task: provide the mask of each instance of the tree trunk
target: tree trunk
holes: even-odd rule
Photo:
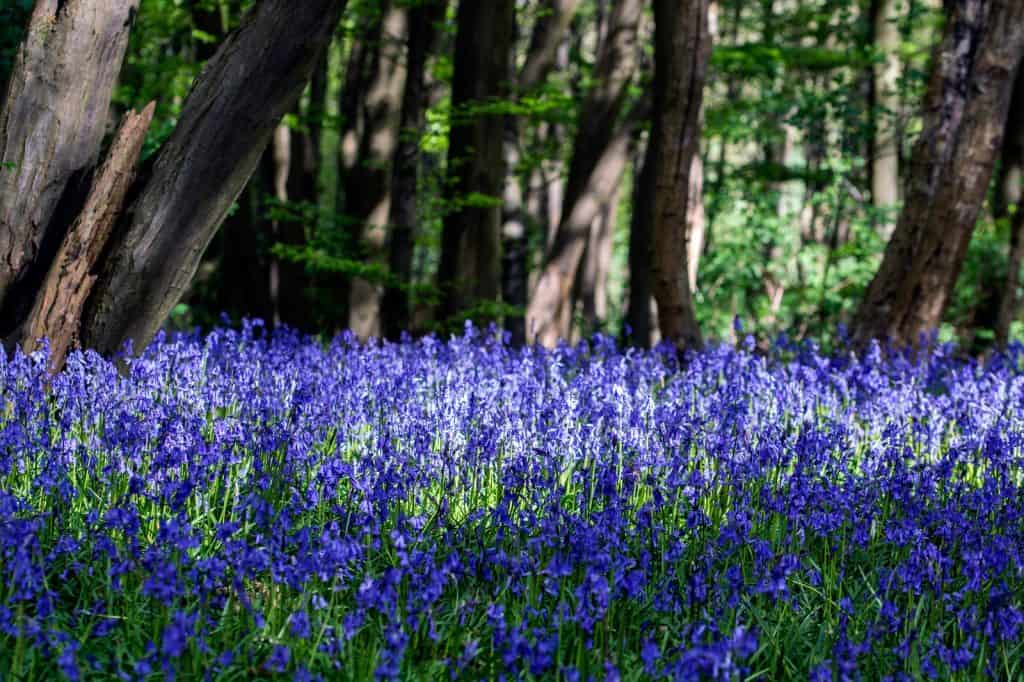
[[[452,96],[453,119],[449,138],[448,175],[445,196],[449,212],[444,219],[438,280],[442,301],[438,311],[441,322],[452,322],[460,313],[476,305],[497,301],[500,297],[501,248],[501,203],[506,170],[503,156],[504,118],[501,114],[473,111],[475,107],[508,97],[511,45],[514,33],[515,0],[492,0],[486,3],[461,0],[458,9]]]
[[[899,151],[900,141],[898,119],[900,104],[899,81],[901,70],[899,51],[901,40],[897,23],[900,9],[897,0],[873,0],[871,8],[875,48],[883,60],[873,66],[873,138],[870,174],[872,185],[872,203],[878,209],[891,211],[899,201],[900,176],[899,171]],[[883,238],[890,239],[895,221],[890,217],[879,221],[877,227]]]
[[[443,20],[447,7],[447,0],[432,0],[409,8],[409,27],[406,52],[406,77],[401,106],[400,131],[392,162],[390,218],[392,229],[389,247],[389,268],[394,285],[386,289],[382,304],[385,335],[392,340],[398,340],[403,332],[412,328],[412,311],[410,290],[413,280],[412,272],[415,230],[419,221],[418,204],[418,174],[420,159],[419,139],[422,132],[426,97],[425,78],[427,61],[436,37],[438,23]]]
[[[403,56],[408,20],[407,11],[395,5],[381,8],[385,13],[381,35],[370,66],[365,97],[361,104],[363,122],[356,161],[346,180],[345,218],[352,222],[362,260],[382,266],[388,261],[386,251],[391,195],[391,166],[398,140],[403,92],[406,78],[406,63]],[[349,326],[360,340],[382,336],[381,305],[385,282],[353,276],[349,292]]]
[[[853,328],[856,340],[862,344],[873,338],[886,338],[898,345],[913,344],[941,323],[948,299],[955,284],[1000,150],[1012,85],[1024,50],[1024,3],[1014,0],[956,0],[952,5],[943,38],[934,57],[925,103],[924,125],[912,157],[906,201],[880,267],[858,309]]]
[[[131,24],[138,6],[137,0],[106,1],[96,0],[38,0],[13,69],[0,116],[0,317],[0,338],[14,331],[29,311],[36,291],[88,188],[87,179],[98,159],[108,117],[109,105],[128,41]]]
[[[706,219],[703,198],[703,160],[699,148],[693,153],[690,169],[686,224],[688,230],[687,255],[687,279],[691,293],[696,291],[700,257],[703,251],[706,229]]]
[[[638,157],[634,162],[634,181],[628,253],[629,269],[629,292],[626,325],[623,335],[626,342],[644,348],[650,348],[652,336],[652,325],[651,304],[653,293],[651,284],[654,192],[654,154],[650,150],[650,137],[649,135],[642,161]]]
[[[525,61],[518,78],[518,85],[520,92],[529,92],[544,82],[548,74],[555,65],[559,48],[576,12],[580,0],[546,0],[543,4],[545,12],[537,20],[533,28]]]
[[[581,287],[582,309],[585,333],[593,333],[602,329],[607,320],[608,308],[607,288],[612,256],[614,234],[619,203],[620,186],[616,185],[605,199],[598,216],[592,224],[586,251]],[[628,146],[622,149],[623,156],[617,171],[621,177],[627,164]]]
[[[155,104],[151,103],[139,115],[132,111],[124,116],[104,163],[99,168],[83,207],[64,240],[38,292],[21,337],[25,353],[34,350],[38,339],[47,338],[50,344],[50,367],[52,371],[60,371],[68,352],[77,341],[82,309],[96,279],[93,271],[121,210],[128,189],[134,179],[136,164],[154,113]]]
[[[527,315],[527,334],[530,339],[551,347],[569,332],[564,326],[571,293],[591,224],[600,206],[598,198],[609,194],[618,178],[607,169],[612,160],[623,157],[630,136],[617,121],[625,103],[638,60],[638,30],[644,3],[640,0],[623,0],[615,4],[609,22],[609,38],[600,48],[594,72],[595,85],[582,104],[569,171],[561,217],[551,248],[529,304]]]
[[[82,331],[83,342],[104,352],[115,352],[129,339],[140,349],[148,343],[188,285],[208,243],[252,173],[275,128],[300,95],[330,37],[346,0],[307,0],[299,4],[285,0],[266,0],[256,4],[239,28],[230,34],[200,75],[186,101],[174,133],[160,149],[119,226],[111,252],[88,303]]]
[[[700,128],[699,123],[704,81],[711,50],[707,0],[655,0],[655,49],[654,122],[650,149],[654,154],[655,173],[653,281],[662,338],[675,346],[679,352],[692,348],[700,348],[703,342],[696,319],[689,282],[688,247],[690,236],[687,221],[691,190],[690,173],[695,155],[699,155]]]
[[[1024,178],[1024,67],[1019,67],[1013,90],[1001,155],[999,176],[997,180],[994,213],[997,219],[1007,217],[1011,205],[1017,207],[1010,224],[1010,246],[1006,282],[999,296],[999,309],[995,327],[996,342],[999,347],[1004,348],[1009,340],[1011,324],[1016,319],[1019,306],[1018,293],[1021,266],[1024,259]]]

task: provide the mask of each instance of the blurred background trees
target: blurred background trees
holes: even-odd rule
[[[813,337],[827,343],[847,324],[860,339],[883,334],[906,342],[930,327],[978,352],[1023,331],[1017,319],[1024,226],[1020,205],[1024,144],[1024,84],[1020,70],[1022,0],[757,0],[494,0],[350,0],[311,70],[292,73],[302,94],[279,118],[240,110],[226,126],[274,125],[265,147],[239,188],[207,175],[178,200],[203,203],[203,194],[231,196],[223,219],[189,233],[209,242],[192,270],[170,263],[153,271],[169,283],[190,274],[179,300],[159,302],[172,327],[210,326],[247,315],[325,335],[350,327],[361,337],[459,329],[465,319],[501,323],[516,341],[575,339],[599,330],[643,346],[668,336],[681,347],[734,336],[734,318],[759,337]],[[219,55],[254,4],[251,0],[141,0],[112,98],[105,145],[125,112],[157,102],[140,157],[145,181],[174,148],[187,148],[193,82]],[[0,83],[8,82],[33,2],[14,0],[0,10]],[[185,233],[146,221],[169,249]],[[130,280],[107,273],[99,285],[111,296]],[[106,349],[125,335],[93,331]],[[121,217],[114,235],[142,228]],[[137,187],[127,201],[146,201]]]

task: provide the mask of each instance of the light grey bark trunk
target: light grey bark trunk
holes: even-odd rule
[[[108,119],[109,104],[124,55],[133,18],[138,7],[138,0],[37,0],[26,37],[18,53],[0,115],[0,338],[13,331],[23,320],[39,282],[87,190],[87,178],[97,162]]]
[[[569,317],[571,293],[591,225],[600,205],[595,196],[608,195],[619,179],[606,171],[610,159],[623,156],[630,136],[617,121],[621,114],[638,61],[638,31],[644,3],[639,0],[624,0],[614,5],[609,22],[609,38],[601,47],[595,68],[596,85],[588,94],[582,106],[567,183],[561,217],[553,243],[545,259],[545,264],[529,303],[527,315],[527,338],[551,347],[569,332],[565,323]],[[620,149],[611,150],[613,140]]]

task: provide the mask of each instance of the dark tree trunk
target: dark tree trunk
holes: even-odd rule
[[[675,346],[679,352],[702,346],[702,337],[696,319],[689,280],[688,251],[690,232],[688,222],[690,201],[700,201],[700,196],[691,198],[691,172],[695,155],[700,153],[700,115],[707,65],[711,50],[707,0],[655,0],[655,52],[654,119],[650,149],[653,154],[655,191],[653,215],[653,287],[658,306],[658,319],[662,338]]]
[[[389,245],[389,267],[393,284],[385,292],[382,305],[385,335],[392,340],[398,340],[403,332],[412,328],[412,310],[410,290],[413,281],[412,272],[415,231],[419,221],[418,200],[418,175],[420,160],[419,138],[422,132],[426,98],[425,77],[428,58],[435,41],[437,23],[443,20],[448,0],[430,0],[409,9],[409,31],[407,39],[405,88],[402,96],[400,130],[392,162],[390,220],[392,230]]]
[[[629,277],[629,293],[626,320],[627,328],[623,335],[626,342],[644,348],[650,347],[652,334],[651,313],[652,287],[651,283],[652,257],[651,244],[653,240],[654,176],[654,155],[650,148],[651,143],[648,139],[642,162],[634,162],[634,181],[628,253]]]
[[[999,347],[1005,347],[1009,340],[1011,323],[1016,319],[1019,306],[1018,293],[1020,282],[1020,271],[1024,254],[1024,184],[1024,68],[1019,68],[1014,87],[1007,121],[997,182],[994,213],[996,218],[1005,218],[1010,212],[1011,205],[1016,207],[1010,226],[1010,246],[1006,281],[999,295],[999,309],[995,327],[996,341]]]
[[[130,339],[139,350],[148,343],[188,285],[210,240],[252,173],[281,118],[296,102],[331,36],[346,0],[307,0],[299,4],[286,0],[265,0],[256,5],[237,30],[230,34],[200,75],[184,105],[177,127],[137,185],[137,191],[115,233],[113,246],[88,303],[82,329],[83,342],[104,352],[115,352]]]
[[[444,220],[438,281],[442,299],[437,316],[443,322],[450,322],[472,306],[496,301],[500,298],[501,244],[501,200],[505,177],[505,164],[503,156],[504,118],[501,114],[473,111],[481,105],[506,98],[510,92],[509,83],[511,45],[514,33],[515,0],[493,0],[483,3],[472,0],[461,0],[458,9],[452,92],[453,117],[448,150],[448,180],[445,197],[450,209]]]
[[[529,339],[551,346],[568,333],[566,326],[572,286],[575,280],[592,222],[600,204],[594,199],[611,191],[610,176],[607,171],[607,159],[620,156],[619,151],[608,152],[614,138],[623,149],[628,145],[628,132],[618,123],[638,61],[637,35],[644,4],[641,0],[623,0],[615,4],[609,22],[609,37],[600,48],[594,75],[596,85],[588,94],[582,106],[559,224],[542,272],[532,295],[527,312],[527,334]]]
[[[17,56],[0,115],[0,339],[15,331],[31,307],[37,289],[88,190],[88,177],[97,163],[108,118],[109,104],[127,45],[131,24],[138,6],[137,0],[106,1],[96,0],[38,0],[32,14],[26,36]]]
[[[910,163],[906,201],[895,231],[887,246],[882,263],[858,309],[853,328],[856,340],[862,344],[873,338],[888,339],[896,345],[913,344],[941,323],[948,299],[955,284],[999,153],[1014,79],[1024,50],[1024,3],[1014,0],[958,0],[947,3],[950,13],[943,38],[934,57],[924,108],[925,120]]]

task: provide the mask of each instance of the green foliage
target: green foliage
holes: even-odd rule
[[[6,93],[6,84],[16,56],[18,47],[21,43],[26,25],[34,4],[33,0],[6,0],[0,8],[0,102],[1,104]]]

